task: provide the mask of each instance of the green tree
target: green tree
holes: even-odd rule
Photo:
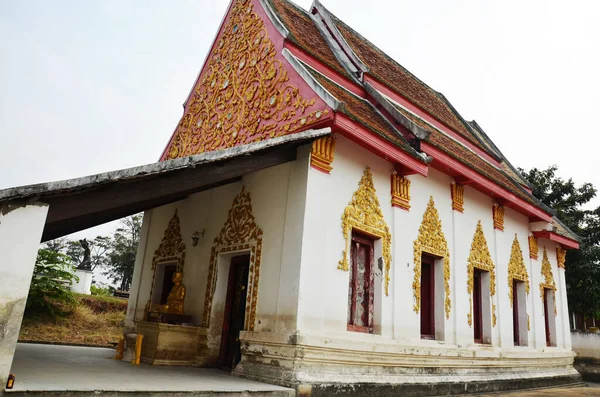
[[[104,274],[108,276],[113,282],[118,282],[121,290],[129,290],[132,280],[136,254],[139,242],[142,219],[142,214],[137,214],[121,219],[121,226],[116,230],[111,243],[111,248],[107,255],[106,270]]]
[[[72,283],[79,280],[74,274],[74,268],[68,256],[50,249],[42,248],[38,252],[30,288],[26,305],[26,309],[28,313],[46,314],[55,317],[59,315],[64,315],[73,310],[77,302],[69,288]]]
[[[568,250],[566,261],[566,284],[570,311],[588,316],[600,317],[600,207],[593,209],[584,209],[596,195],[597,191],[591,183],[584,183],[578,187],[571,178],[566,180],[556,175],[558,167],[554,165],[544,170],[534,168],[528,171],[520,170],[523,175],[533,186],[533,195],[545,204],[556,211],[556,216],[581,238],[581,245],[579,250]]]

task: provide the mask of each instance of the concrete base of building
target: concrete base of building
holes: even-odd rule
[[[242,360],[232,373],[237,376],[283,386],[296,388],[299,396],[314,397],[338,395],[342,396],[424,396],[455,395],[565,386],[581,384],[581,376],[573,367],[573,352],[557,349],[542,351],[527,348],[505,349],[475,347],[470,349],[447,346],[429,347],[405,346],[387,343],[371,344],[294,334],[290,336],[260,333],[242,333]]]

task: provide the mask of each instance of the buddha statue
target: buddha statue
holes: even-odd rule
[[[156,312],[182,315],[184,314],[184,302],[186,291],[186,287],[182,284],[183,273],[180,271],[176,271],[173,275],[172,280],[174,284],[167,298],[167,303],[163,305],[158,305],[154,308]]]

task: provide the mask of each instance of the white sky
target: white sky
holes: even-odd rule
[[[119,0],[53,1],[36,0],[19,1],[0,1],[0,188],[76,177],[149,163],[157,160],[182,114],[182,105],[202,65],[227,6],[229,0],[123,1]],[[597,136],[600,131],[595,119],[600,107],[600,1],[512,0],[508,1],[322,0],[327,8],[433,88],[443,93],[467,120],[475,119],[515,166],[544,168],[557,163],[562,177],[572,177],[579,183],[588,181],[599,187]],[[78,234],[89,237],[110,232],[113,225]],[[306,10],[313,0],[298,0]]]

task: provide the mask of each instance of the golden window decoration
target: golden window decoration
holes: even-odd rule
[[[523,258],[522,252],[518,238],[516,233],[511,248],[511,253],[508,266],[508,275],[509,297],[512,308],[513,302],[513,280],[519,280],[525,283],[527,295],[530,292],[529,277]]]
[[[252,1],[236,0],[217,39],[186,105],[186,109],[166,150],[165,159],[172,159],[264,140],[298,131],[322,120],[329,112],[328,108],[317,109],[314,105],[317,100],[303,98],[298,87],[290,82],[290,78],[282,60],[278,59],[275,45],[270,38],[264,22],[256,12]]]
[[[406,176],[402,176],[394,171],[391,175],[391,184],[392,206],[400,208],[406,210],[410,210],[410,186],[411,182]]]
[[[440,218],[432,196],[430,198],[420,226],[418,238],[414,242],[414,279],[412,284],[415,302],[413,308],[416,313],[420,312],[421,300],[421,260],[423,252],[439,257],[443,258],[444,283],[445,295],[445,308],[446,318],[449,318],[451,309],[450,286],[449,287],[450,271],[450,255],[447,242],[444,235]]]
[[[559,246],[559,247],[556,248],[557,263],[558,267],[565,269],[566,254],[566,250]]]
[[[504,229],[504,218],[505,210],[503,206],[498,204],[494,204],[492,208],[493,212],[493,218],[494,228],[503,231]]]
[[[329,174],[332,169],[331,164],[333,162],[334,158],[335,138],[332,136],[327,136],[314,141],[312,145],[311,157],[310,161],[312,167],[316,169],[325,173]]]
[[[554,301],[554,307],[555,315],[557,314],[556,305],[556,285],[553,274],[550,262],[547,255],[546,247],[544,247],[543,254],[542,264],[541,269],[541,273],[544,279],[544,280],[540,285],[540,291],[542,302],[544,302],[545,289],[549,289],[552,290]]]
[[[495,266],[491,258],[487,242],[482,228],[481,221],[478,221],[477,227],[474,235],[468,260],[468,275],[467,284],[470,303],[470,312],[468,315],[468,323],[470,327],[472,324],[472,296],[474,288],[474,272],[475,268],[489,272],[490,286],[490,297],[495,296],[496,290],[496,283]],[[493,305],[492,312],[493,326],[496,326],[495,305]]]
[[[452,209],[460,212],[464,212],[464,186],[452,182],[451,187]]]
[[[529,246],[530,258],[537,260],[538,258],[538,242],[536,237],[531,235],[529,237]]]
[[[391,235],[382,213],[375,189],[371,172],[368,166],[364,172],[359,184],[358,190],[354,192],[352,199],[346,207],[342,216],[342,228],[345,244],[342,258],[339,262],[338,269],[345,271],[349,271],[349,265],[348,254],[350,251],[350,237],[353,229],[382,239],[382,254],[385,266],[385,276],[384,281],[386,297],[389,291],[391,259]]]
[[[154,288],[157,266],[160,263],[172,262],[176,263],[176,271],[183,271],[186,248],[181,234],[180,221],[177,210],[176,210],[165,231],[159,247],[155,250],[152,262],[152,279],[149,297],[145,307],[145,311],[148,312],[150,308],[152,297],[154,293]]]
[[[256,223],[252,210],[250,193],[242,186],[242,191],[236,196],[228,213],[227,219],[219,234],[215,237],[211,251],[205,299],[203,318],[203,327],[210,327],[212,304],[217,281],[218,259],[220,254],[241,251],[250,251],[250,263],[248,279],[248,286],[244,330],[254,331],[257,303],[261,260],[262,256],[262,240],[263,232]]]

